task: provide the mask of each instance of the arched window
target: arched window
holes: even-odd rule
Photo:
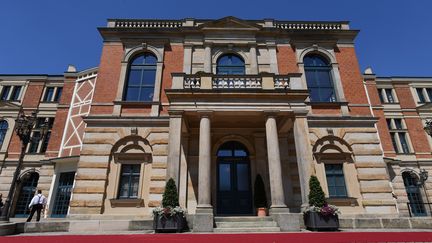
[[[217,74],[228,75],[233,75],[231,74],[237,75],[241,75],[245,74],[245,65],[244,60],[240,57],[234,54],[226,54],[218,58],[217,65]]]
[[[409,209],[414,216],[427,216],[426,212],[422,198],[422,196],[420,190],[420,185],[416,182],[418,182],[417,176],[410,172],[403,172],[402,175],[406,192],[408,197],[409,203],[408,202],[409,208]]]
[[[22,177],[20,183],[21,183],[18,198],[16,202],[15,213],[15,217],[27,217],[29,212],[28,207],[29,204],[31,200],[35,194],[38,183],[39,178],[39,174],[35,172],[32,172],[27,174]]]
[[[0,121],[0,148],[1,148],[3,143],[8,129],[8,125],[7,121],[3,120],[4,121]]]
[[[336,99],[331,72],[332,67],[330,63],[325,59],[321,56],[317,54],[310,54],[304,57],[304,66],[307,84],[310,96],[311,102],[335,102]]]
[[[123,100],[128,101],[152,101],[154,94],[156,72],[157,62],[157,57],[150,53],[143,53],[133,58],[129,65],[128,72],[126,87]]]

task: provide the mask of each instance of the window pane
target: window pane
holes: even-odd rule
[[[315,87],[319,87],[318,83],[318,79],[316,77],[315,71],[313,70],[306,70],[305,73],[306,74],[307,86],[310,88]]]
[[[141,88],[141,91],[139,100],[142,101],[151,101],[153,100],[154,88],[152,87],[150,88]]]
[[[231,169],[230,164],[219,164],[219,190],[222,191],[227,191],[231,190]]]
[[[378,93],[379,97],[381,103],[384,103],[384,99],[382,93],[382,89],[378,89]]]
[[[244,150],[238,150],[238,149],[234,151],[234,156],[237,157],[243,157],[247,156],[247,152]]]
[[[424,89],[420,88],[416,88],[417,94],[419,98],[419,102],[422,103],[426,102],[425,101],[425,98],[422,91]]]
[[[156,70],[155,69],[153,70],[144,70],[143,72],[143,76],[142,85],[151,86],[153,87],[155,83]]]
[[[34,132],[29,145],[30,146],[28,152],[31,153],[37,153],[37,151],[40,139],[40,132]]]
[[[385,94],[386,92],[387,99],[389,103],[395,103],[394,96],[393,98],[392,90],[390,89],[385,89]]]
[[[63,88],[62,87],[58,87],[57,90],[56,97],[55,95],[54,101],[57,102],[60,100],[62,94],[62,90]]]
[[[248,168],[249,168],[247,164],[237,164],[237,190],[240,191],[249,191],[249,173]]]
[[[316,71],[318,81],[316,82],[318,83],[320,87],[325,87],[329,88],[331,87],[332,89],[333,85],[332,84],[330,75],[329,70],[317,70],[317,73]]]
[[[394,121],[396,129],[403,129],[402,124],[402,120],[400,119],[394,119]]]
[[[137,65],[144,64],[144,55],[140,55],[136,57],[135,57],[132,62],[132,65]]]
[[[318,102],[321,101],[320,96],[320,90],[317,88],[309,88],[310,100],[314,102]]]
[[[346,189],[345,180],[343,172],[343,165],[341,164],[326,164],[325,167],[327,184],[328,186],[329,196],[332,197],[346,197],[347,195]]]
[[[432,88],[426,88],[426,90],[429,100],[429,102],[432,101]]]
[[[403,153],[410,153],[409,148],[406,137],[406,133],[400,133],[402,132],[398,133],[400,141],[403,151]]]
[[[10,99],[14,101],[20,100],[19,99],[19,98],[21,90],[21,86],[15,86],[13,89],[11,96],[11,98]]]
[[[2,90],[1,96],[0,99],[3,100],[7,100],[11,87],[12,86],[4,86]]]
[[[219,58],[217,62],[217,74],[220,74],[224,75],[228,74],[241,75],[245,73],[245,65],[243,59],[233,54],[228,54]]]
[[[8,129],[8,125],[7,121],[3,121],[5,120],[1,121],[0,122],[0,149],[4,141],[4,139]]]
[[[45,94],[44,101],[48,102],[52,101],[53,96],[54,92],[54,87],[47,87],[46,90]]]
[[[128,87],[127,91],[126,92],[126,100],[129,101],[138,101],[139,93],[140,90],[139,87]]]
[[[127,165],[129,164],[122,164],[121,169],[121,176],[119,184],[119,191],[118,198],[126,199],[127,198],[137,198],[138,196],[139,183],[140,175],[140,171],[141,165],[139,164]]]
[[[46,152],[48,145],[51,133],[52,132],[47,132],[47,134],[46,134],[40,150],[40,153],[42,153]]]
[[[155,64],[157,63],[157,59],[154,55],[150,54],[146,54],[145,57],[145,64]]]
[[[400,152],[397,146],[396,138],[396,134],[394,133],[390,133],[393,146],[394,149],[396,153],[399,153]]]
[[[222,157],[231,157],[232,155],[232,151],[230,150],[219,150],[217,156]]]
[[[129,73],[129,76],[127,85],[130,86],[139,86],[141,83],[142,73],[142,69],[131,69]]]

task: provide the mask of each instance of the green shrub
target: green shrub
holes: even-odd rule
[[[178,197],[177,188],[173,179],[171,177],[166,184],[164,194],[163,193],[162,205],[164,208],[169,207],[173,207],[179,206],[179,201]]]
[[[256,208],[260,208],[267,207],[267,201],[265,189],[264,184],[262,178],[260,174],[259,173],[256,177],[254,185],[254,203]]]
[[[322,207],[325,203],[325,195],[323,191],[319,181],[317,177],[315,176],[311,176],[309,182],[309,188],[310,190],[308,198],[309,198],[309,205],[311,206]]]

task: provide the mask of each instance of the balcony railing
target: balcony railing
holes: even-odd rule
[[[432,216],[432,203],[412,203],[408,202],[407,204],[410,218],[411,217],[419,217]]]
[[[275,75],[267,73],[264,73],[256,75],[217,75],[205,73],[192,74],[178,73],[172,73],[173,80],[172,85],[172,89],[191,89],[195,90],[199,89],[204,90],[208,89],[221,90],[257,90],[300,89],[304,89],[305,85],[302,84],[301,74],[295,73],[284,75]]]

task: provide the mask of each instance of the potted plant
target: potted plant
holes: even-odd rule
[[[338,208],[332,205],[328,205],[325,199],[325,195],[318,179],[316,176],[311,176],[309,183],[309,188],[310,190],[308,198],[309,198],[309,207],[306,208],[303,215],[304,219],[304,223],[307,229],[316,231],[317,230],[337,230],[339,227],[339,222],[338,215],[339,211]]]
[[[154,215],[153,225],[155,232],[181,232],[186,226],[186,222],[185,218],[186,210],[180,207],[178,197],[177,188],[173,179],[171,177],[166,184],[165,189],[163,196],[162,203],[162,207],[158,207],[153,210],[153,217]]]
[[[260,174],[259,173],[256,177],[254,185],[254,204],[257,209],[257,213],[258,217],[265,217],[267,214],[267,201],[265,189],[264,184],[262,178]]]

